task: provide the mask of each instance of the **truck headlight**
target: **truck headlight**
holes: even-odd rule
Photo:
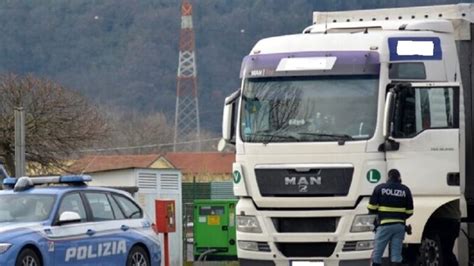
[[[254,216],[241,216],[239,215],[235,218],[237,218],[237,231],[251,233],[262,233],[262,231],[258,221],[256,217]]]
[[[2,254],[6,252],[12,245],[13,244],[7,243],[0,243],[0,254]]]
[[[251,251],[266,252],[271,252],[270,246],[269,246],[268,242],[261,242],[249,241],[245,241],[239,240],[238,243],[239,248],[243,250]]]
[[[376,215],[356,215],[353,221],[351,228],[351,232],[364,232],[373,231],[374,229],[374,224],[376,217]]]
[[[357,251],[370,250],[374,248],[374,241],[372,240],[368,240],[364,241],[357,241],[355,249]]]

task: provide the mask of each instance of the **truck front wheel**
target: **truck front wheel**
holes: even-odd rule
[[[443,255],[440,237],[438,234],[431,232],[433,233],[427,233],[423,238],[420,248],[419,255],[418,259],[419,265],[428,266],[443,266]]]

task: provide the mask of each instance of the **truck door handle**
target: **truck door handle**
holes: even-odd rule
[[[228,231],[228,226],[222,226],[222,231]]]
[[[121,230],[125,231],[129,230],[129,226],[125,225],[122,225],[121,228]]]
[[[91,236],[95,234],[97,232],[95,230],[89,229],[88,229],[86,233],[87,235]]]

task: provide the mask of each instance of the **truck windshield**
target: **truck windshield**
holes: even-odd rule
[[[374,134],[377,110],[378,76],[319,76],[317,77],[276,77],[247,79],[244,84],[242,100],[241,131],[241,136],[244,142],[298,142],[337,141],[342,140],[347,141],[368,139]]]
[[[0,195],[0,223],[13,222],[37,222],[47,220],[52,209],[55,199],[55,195],[46,195],[32,194],[24,195],[26,194],[18,195]]]

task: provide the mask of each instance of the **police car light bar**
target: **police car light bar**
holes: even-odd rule
[[[52,184],[62,184],[79,185],[92,181],[91,176],[87,175],[70,175],[66,176],[50,176],[30,178],[31,177],[11,178],[5,178],[3,182],[4,187],[8,189],[14,188],[15,191],[20,191],[28,189],[35,185]]]
[[[67,176],[61,176],[60,179],[60,183],[81,183],[88,182],[92,181],[92,180],[91,176],[87,175],[71,175]]]
[[[92,180],[90,176],[85,175],[81,176],[69,175],[71,176],[53,176],[39,177],[31,178],[31,179],[35,185],[38,184],[68,184],[81,183],[88,182]]]
[[[13,188],[15,185],[17,181],[17,179],[15,178],[8,177],[3,180],[3,187],[6,189],[13,189]]]

